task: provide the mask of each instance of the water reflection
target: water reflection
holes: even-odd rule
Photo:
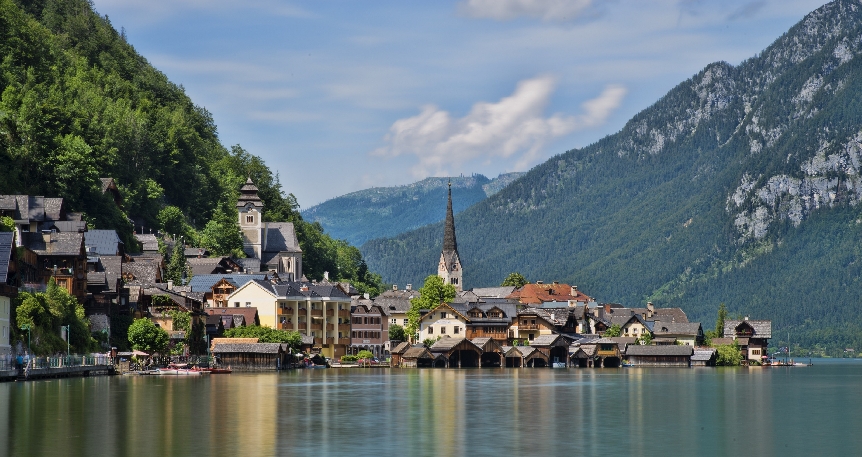
[[[781,369],[504,369],[424,370],[348,369],[180,378],[166,377],[103,377],[0,384],[0,439],[0,455],[108,455],[131,456],[192,455],[443,455],[624,455],[628,456],[703,455],[826,455],[859,448],[862,404],[855,392],[862,377],[862,365],[817,364],[813,367]]]

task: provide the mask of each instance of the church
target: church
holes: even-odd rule
[[[264,204],[258,194],[258,189],[249,177],[241,189],[241,194],[236,205],[238,212],[238,221],[243,237],[243,249],[248,258],[238,260],[246,272],[253,273],[274,271],[282,281],[303,281],[302,264],[302,252],[298,241],[293,223],[289,222],[263,222],[263,215]]]
[[[444,284],[449,284],[453,285],[458,293],[463,291],[462,281],[463,275],[463,271],[458,252],[456,239],[452,201],[451,180],[449,183],[447,209],[444,230],[444,236],[443,247],[438,268],[438,276],[443,280]]]

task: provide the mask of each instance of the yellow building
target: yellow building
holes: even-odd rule
[[[260,280],[254,280],[248,282],[227,297],[228,307],[256,307],[261,325],[273,328],[295,331],[314,338],[313,348],[318,348],[325,357],[338,358],[346,354],[346,350],[350,343],[350,297],[334,284],[326,283],[286,282],[273,283]]]

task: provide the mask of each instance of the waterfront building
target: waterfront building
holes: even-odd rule
[[[746,317],[744,320],[725,320],[723,338],[732,338],[739,346],[745,361],[755,361],[759,363],[764,359],[768,358],[768,344],[771,337],[771,321],[767,320],[751,320]]]
[[[284,282],[272,283],[268,281],[252,280],[240,287],[226,299],[229,307],[253,307],[257,308],[261,325],[284,330],[292,330],[313,338],[314,347],[319,348],[325,357],[338,358],[347,353],[347,349],[350,345],[350,311],[351,299],[337,286],[326,283],[321,284],[305,282]]]
[[[17,296],[17,285],[15,279],[15,272],[16,266],[15,261],[14,236],[14,232],[0,232],[0,358],[11,355],[11,347],[10,343],[11,333],[11,325],[12,299]]]
[[[443,247],[438,267],[438,276],[443,280],[444,284],[450,284],[454,286],[457,292],[463,292],[463,270],[457,248],[452,202],[451,185],[449,181],[448,195],[448,199],[444,229],[444,234]]]
[[[354,299],[350,308],[351,317],[350,336],[350,352],[355,354],[362,350],[368,350],[378,357],[384,357],[388,351],[385,344],[388,340],[389,321],[382,307],[367,299]]]
[[[419,318],[419,341],[424,341],[428,339],[435,340],[439,338],[465,338],[467,325],[470,320],[460,311],[455,309],[452,304],[443,303]]]

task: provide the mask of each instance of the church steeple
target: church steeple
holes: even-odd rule
[[[263,227],[262,216],[262,212],[264,205],[258,194],[258,189],[249,176],[244,186],[239,190],[241,194],[236,205],[238,212],[238,222],[243,235],[244,242],[243,247],[244,252],[251,258],[261,258],[262,229]]]
[[[438,276],[447,284],[452,284],[458,292],[462,291],[462,269],[457,248],[451,190],[451,179],[448,185],[448,199],[446,217],[445,221],[443,247],[440,260],[438,267]]]

